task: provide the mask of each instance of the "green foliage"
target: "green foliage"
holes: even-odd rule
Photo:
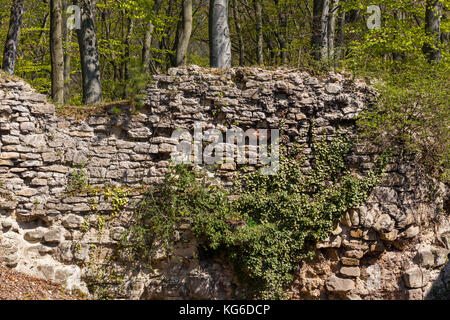
[[[104,194],[105,195],[105,199],[111,201],[112,207],[112,216],[115,217],[119,214],[123,207],[127,205],[129,201],[128,197],[130,193],[126,190],[122,188],[116,187],[115,188],[111,188],[106,190]]]
[[[85,191],[89,188],[89,185],[87,176],[85,172],[82,168],[75,168],[72,172],[67,185],[66,192],[69,193],[79,193]]]
[[[151,79],[149,74],[143,71],[143,65],[136,60],[129,64],[131,64],[129,68],[130,78],[126,85],[125,94],[130,100],[131,108],[138,107],[142,107],[146,98],[146,94],[145,90],[147,85]]]
[[[419,1],[413,2],[404,0],[398,1],[367,0],[361,1],[351,0],[345,2],[344,8],[348,14],[355,10],[360,10],[362,20],[346,26],[346,32],[348,39],[348,53],[342,64],[344,68],[352,70],[356,76],[368,77],[377,80],[375,85],[380,95],[373,107],[360,117],[359,124],[363,136],[377,143],[383,148],[389,147],[395,149],[397,154],[417,155],[417,164],[427,171],[444,180],[448,180],[450,140],[448,128],[450,94],[449,89],[450,82],[448,76],[450,69],[449,43],[443,42],[439,44],[442,54],[442,62],[435,64],[428,63],[422,51],[424,44],[434,44],[434,39],[425,33],[424,23],[425,15],[425,4]],[[365,11],[367,4],[381,6],[381,29],[368,30],[365,26],[365,22],[369,15]],[[448,19],[443,17],[441,33],[449,32]],[[441,1],[448,16],[449,1]]]
[[[389,147],[397,149],[398,153],[405,152],[416,155],[421,165],[429,172],[441,177],[444,181],[449,179],[450,162],[449,153],[450,148],[449,123],[450,116],[449,99],[449,84],[448,75],[450,71],[450,65],[447,61],[436,66],[428,65],[424,60],[422,65],[418,64],[397,66],[396,71],[392,70],[384,75],[383,80],[376,85],[380,95],[375,106],[364,114],[359,121],[359,125],[364,136],[384,147]]]
[[[146,197],[140,204],[136,213],[137,223],[133,225],[125,235],[121,244],[123,250],[137,257],[150,259],[152,252],[149,248],[157,249],[161,244],[170,249],[176,241],[175,234],[179,225],[189,223],[201,246],[207,250],[219,250],[225,252],[228,259],[235,264],[238,275],[242,282],[248,285],[248,297],[263,298],[283,298],[283,286],[292,282],[292,272],[301,260],[313,256],[315,243],[325,239],[333,229],[334,224],[349,208],[362,204],[379,181],[388,160],[387,154],[379,158],[378,165],[363,178],[357,178],[346,169],[344,158],[351,149],[350,140],[339,136],[330,143],[320,142],[314,146],[315,154],[314,169],[303,174],[297,154],[289,154],[283,150],[278,175],[267,176],[258,171],[242,175],[237,181],[234,190],[226,190],[216,181],[212,180],[203,172],[190,170],[187,166],[178,165],[171,168],[163,184],[147,193]]]

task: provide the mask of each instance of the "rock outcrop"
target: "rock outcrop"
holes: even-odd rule
[[[289,146],[295,142],[305,144],[305,154],[311,154],[311,136],[331,138],[340,129],[355,137],[355,119],[362,110],[372,105],[375,94],[363,81],[349,79],[339,72],[320,78],[294,70],[232,69],[228,71],[206,70],[194,67],[171,69],[168,75],[157,75],[147,89],[146,107],[131,113],[127,105],[113,105],[95,108],[62,110],[72,115],[58,116],[54,106],[20,79],[10,78],[0,80],[0,260],[11,268],[62,284],[68,289],[90,294],[100,292],[99,285],[114,297],[138,299],[169,299],[173,298],[214,299],[232,298],[238,286],[230,266],[217,258],[202,258],[188,229],[180,230],[180,242],[170,259],[164,250],[155,255],[153,267],[128,268],[117,261],[112,275],[101,268],[112,254],[135,206],[142,198],[142,187],[160,183],[169,165],[170,154],[177,142],[170,136],[174,130],[181,128],[193,131],[195,123],[200,123],[203,128],[223,130],[234,126],[244,129],[282,128],[287,133],[284,144]],[[375,189],[365,205],[349,210],[328,240],[317,245],[316,260],[300,265],[293,284],[287,291],[291,298],[324,299],[420,299],[437,297],[450,286],[445,267],[450,247],[450,222],[444,204],[447,194],[446,185],[422,176],[416,171],[413,159],[403,159],[389,165],[388,171],[380,186]],[[364,173],[372,167],[377,152],[362,142],[347,159],[350,166]],[[224,164],[213,171],[227,185],[231,185],[237,167]],[[113,200],[122,199],[119,216]],[[87,186],[96,192],[75,192]]]

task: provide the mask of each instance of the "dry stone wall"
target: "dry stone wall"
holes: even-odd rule
[[[125,105],[112,105],[87,111],[72,109],[72,115],[58,116],[54,106],[19,78],[3,78],[0,85],[0,261],[12,268],[65,285],[68,289],[99,297],[103,291],[115,297],[137,299],[231,299],[240,291],[232,267],[218,258],[204,257],[197,249],[195,239],[186,227],[179,230],[180,242],[170,256],[163,249],[154,256],[153,269],[142,265],[125,266],[113,259],[116,246],[132,215],[134,207],[141,200],[144,187],[160,183],[168,169],[170,156],[177,142],[170,136],[175,129],[184,128],[192,131],[195,123],[201,123],[204,130],[214,128],[221,130],[235,126],[243,129],[282,128],[285,133],[283,144],[288,145],[297,142],[305,145],[304,154],[310,154],[312,137],[331,139],[338,129],[355,137],[355,117],[373,103],[374,93],[363,81],[352,80],[339,73],[332,73],[320,78],[294,70],[232,69],[227,71],[205,70],[193,66],[179,69],[171,69],[168,75],[155,76],[153,82],[148,86],[145,107],[136,112]],[[435,181],[431,182],[418,174],[411,158],[390,164],[384,181],[374,191],[366,204],[347,213],[328,240],[318,245],[315,260],[299,266],[295,281],[287,291],[290,297],[296,299],[422,299],[440,294],[450,288],[447,258],[450,238],[450,227],[446,205],[447,187]],[[361,143],[347,159],[349,165],[363,174],[373,166],[375,150]],[[212,171],[225,185],[231,185],[235,173],[239,168],[234,165],[224,164]],[[80,185],[89,185],[89,193],[68,192]],[[115,266],[112,273],[104,269],[104,265]]]

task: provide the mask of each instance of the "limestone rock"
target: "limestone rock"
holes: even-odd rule
[[[129,130],[128,133],[131,138],[144,139],[148,138],[152,135],[152,131],[149,128],[145,127],[141,127],[143,128],[138,128]]]
[[[38,228],[33,230],[32,230],[25,233],[24,235],[24,239],[31,242],[41,241],[41,240],[44,236],[44,235],[47,231],[47,229],[43,228]]]
[[[336,236],[336,237],[329,239],[331,238],[328,238],[322,242],[321,243],[317,243],[316,246],[317,249],[328,248],[338,248],[340,247],[342,242],[342,238],[340,236]]]
[[[341,259],[341,263],[344,265],[349,266],[359,266],[360,264],[360,260],[355,258],[342,257]]]
[[[358,267],[341,267],[340,272],[342,275],[352,277],[359,277],[360,275],[360,268]]]
[[[333,94],[338,94],[343,89],[340,86],[334,83],[328,83],[327,85],[326,83],[325,89],[328,93]]]
[[[381,239],[387,241],[393,241],[397,239],[398,235],[398,231],[397,229],[393,229],[392,231],[385,233],[381,233],[380,236]]]
[[[62,220],[62,222],[63,226],[69,229],[76,229],[81,227],[84,221],[84,218],[80,216],[73,214],[67,214]]]
[[[426,249],[419,250],[418,254],[419,262],[420,260],[420,265],[426,268],[428,267],[432,267],[434,264],[434,256],[430,249],[424,248]]]
[[[419,234],[420,230],[418,226],[410,226],[404,233],[404,237],[408,239],[416,237]]]
[[[393,230],[395,223],[392,219],[388,214],[382,214],[376,221],[373,227],[376,231],[384,233],[387,233]]]
[[[51,228],[50,230],[45,233],[43,237],[45,243],[59,244],[63,239],[63,234],[64,236],[63,230],[60,228]]]
[[[429,274],[426,272],[417,267],[412,267],[414,268],[409,269],[405,272],[403,278],[404,276],[405,283],[408,288],[419,288],[424,287],[427,283],[429,278]]]

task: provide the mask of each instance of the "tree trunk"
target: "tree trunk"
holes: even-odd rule
[[[77,31],[78,40],[79,44],[82,75],[83,97],[83,103],[90,105],[100,103],[102,100],[102,91],[100,77],[98,47],[94,21],[95,23],[96,0],[78,0],[77,2],[82,12],[81,15],[81,29]]]
[[[329,11],[329,0],[314,0],[313,7],[313,22],[312,39],[311,39],[313,50],[313,58],[318,61],[326,58],[328,53],[327,36],[328,17]]]
[[[442,32],[441,30],[441,42],[444,44],[448,44],[449,42],[450,36],[450,32]],[[446,14],[443,14],[442,17],[442,21],[445,21],[449,18],[448,17]],[[440,22],[442,23],[444,22]],[[444,9],[443,10],[444,12]]]
[[[257,41],[257,57],[258,63],[260,66],[264,65],[263,43],[264,42],[263,33],[262,9],[262,4],[261,0],[255,0],[256,21]]]
[[[130,78],[129,63],[130,65],[130,54],[131,40],[134,28],[134,23],[135,25],[134,19],[130,17],[129,19],[128,17],[128,24],[127,35],[125,41],[124,67],[125,71],[124,73],[125,81],[129,80]]]
[[[149,21],[146,28],[144,38],[144,42],[142,50],[142,66],[144,72],[149,72],[150,70],[151,56],[151,48],[153,37],[154,27],[153,22]],[[158,14],[161,7],[161,1],[163,0],[155,0],[155,3],[154,10],[156,16]]]
[[[339,4],[339,0],[333,0],[331,11],[329,19],[328,34],[328,58],[332,60],[335,56],[334,48],[335,38],[335,33],[337,10]]]
[[[277,37],[280,46],[280,50],[281,60],[283,65],[287,65],[288,61],[287,42],[287,26],[288,28],[287,18],[285,10],[285,8],[280,8],[279,0],[274,0],[276,5],[280,22],[281,32],[277,32],[275,33]]]
[[[63,18],[63,22],[62,24],[64,57],[64,103],[68,102],[70,95],[70,83],[71,77],[70,79],[71,65],[71,45],[70,47],[72,31],[68,29],[67,24],[67,15],[65,14],[67,10],[68,2],[67,0],[62,0]]]
[[[144,72],[149,72],[150,68],[151,55],[150,52],[152,40],[152,37],[154,29],[154,25],[150,22],[149,22],[145,32],[144,39],[144,41],[142,53],[142,67]]]
[[[214,68],[221,68],[223,69],[231,67],[232,60],[231,51],[231,41],[229,32],[228,17],[228,0],[210,0],[209,26],[210,46],[210,65]]]
[[[177,35],[176,50],[176,54],[175,58],[173,62],[173,66],[176,67],[186,64],[187,56],[187,52],[192,31],[193,18],[192,13],[193,12],[192,7],[192,0],[183,0],[182,19],[182,23],[181,32]]]
[[[427,35],[431,37],[433,42],[431,43],[425,43],[423,47],[423,51],[429,62],[440,62],[442,57],[441,52],[439,47],[440,33],[440,21],[442,13],[442,3],[437,0],[426,0],[426,6],[425,29]]]
[[[346,18],[346,14],[345,10],[341,8],[340,14],[338,19],[339,29],[337,38],[336,47],[338,48],[337,53],[337,55],[336,59],[338,60],[343,59],[344,55],[344,47],[345,33],[344,31]]]
[[[238,37],[239,53],[239,66],[244,66],[245,62],[245,46],[242,33],[241,25],[239,19],[240,21],[240,16],[237,11],[236,6],[236,0],[232,0],[232,6],[235,25],[236,31]]]
[[[52,98],[55,103],[62,104],[64,103],[64,58],[62,40],[62,5],[61,0],[50,0],[50,7],[51,12],[50,19],[50,34],[51,68],[51,92]]]
[[[17,52],[18,41],[22,22],[23,9],[24,5],[24,0],[15,0],[11,8],[11,12],[10,16],[9,27],[7,37],[5,43],[3,58],[3,65],[2,67],[4,71],[12,75],[14,74],[15,70],[15,63]]]

